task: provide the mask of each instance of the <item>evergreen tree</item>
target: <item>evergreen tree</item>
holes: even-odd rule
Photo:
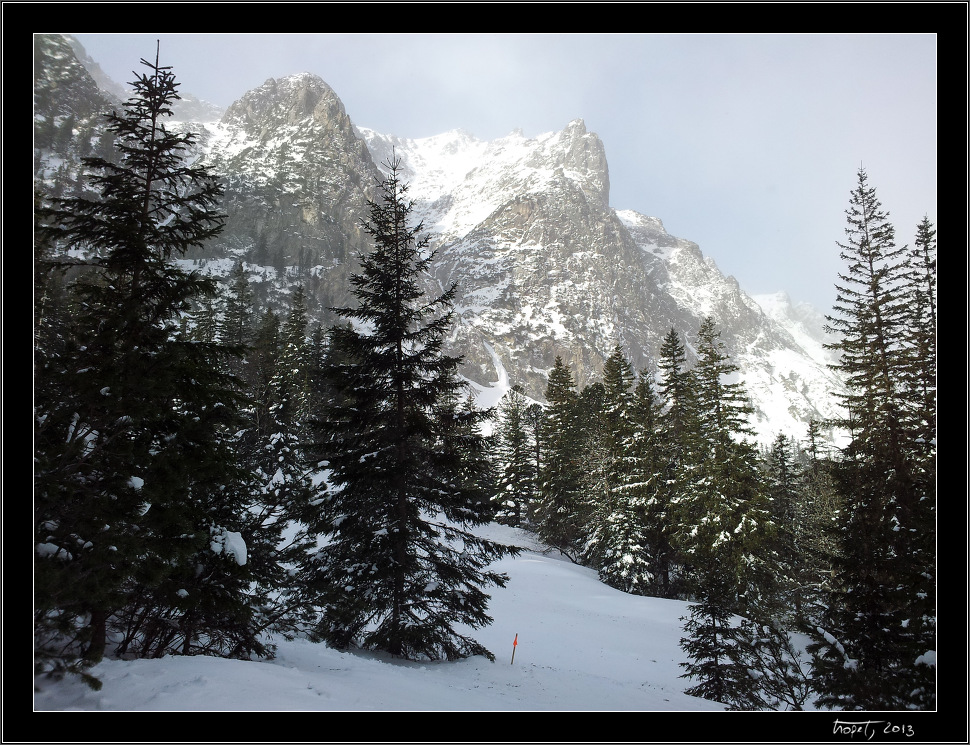
[[[626,358],[621,348],[617,345],[605,363],[603,377],[602,413],[601,417],[603,435],[601,439],[606,452],[606,479],[608,486],[608,493],[613,494],[619,489],[631,483],[634,478],[632,472],[633,465],[632,452],[634,433],[634,423],[632,417],[634,386],[636,379],[632,366]]]
[[[681,644],[693,660],[687,664],[687,677],[700,679],[690,692],[746,708],[751,700],[751,690],[755,685],[742,662],[752,643],[740,626],[729,619],[733,613],[755,618],[770,616],[775,595],[775,563],[771,551],[774,540],[768,505],[755,448],[743,438],[749,433],[745,415],[749,410],[742,384],[729,382],[737,370],[725,353],[713,320],[705,319],[697,335],[698,362],[694,369],[696,412],[699,436],[695,443],[700,458],[690,468],[673,501],[677,528],[676,539],[689,568],[688,588],[694,602],[685,629],[688,635]]]
[[[688,617],[682,619],[686,636],[681,639],[681,647],[688,657],[689,661],[678,663],[687,670],[681,677],[696,680],[695,684],[685,690],[687,694],[726,704],[733,709],[749,709],[756,696],[757,684],[750,674],[746,658],[751,642],[746,629],[730,610],[737,605],[731,583],[722,581],[712,571],[701,574],[694,580],[692,588],[697,600],[691,604]]]
[[[57,199],[39,213],[55,269],[64,267],[74,255],[78,279],[69,287],[74,311],[59,331],[60,349],[38,349],[35,383],[35,515],[37,556],[35,566],[35,641],[39,666],[49,670],[80,669],[105,655],[112,629],[132,640],[128,653],[157,654],[172,651],[244,655],[263,652],[254,632],[245,591],[248,570],[239,553],[214,555],[213,540],[235,532],[239,475],[227,438],[240,402],[236,385],[223,364],[233,351],[212,341],[194,341],[179,330],[181,317],[195,304],[216,296],[213,280],[183,270],[173,261],[219,233],[224,218],[215,208],[223,190],[206,167],[185,164],[185,155],[195,136],[170,132],[163,124],[178,96],[171,68],[160,66],[157,59],[133,84],[134,94],[122,112],[106,117],[117,149],[117,159],[85,159],[94,196]]]
[[[661,425],[668,443],[672,465],[688,463],[694,456],[692,440],[697,431],[694,375],[687,365],[686,349],[677,332],[673,327],[663,340],[658,363],[659,381],[658,392],[662,405]]]
[[[281,325],[279,317],[272,308],[267,308],[255,329],[252,345],[248,350],[244,372],[244,376],[250,396],[257,429],[262,435],[270,435],[275,429],[275,418],[271,413],[279,405],[274,393],[273,382],[277,373],[280,350],[280,341]]]
[[[225,310],[220,328],[220,335],[226,342],[236,346],[244,347],[249,345],[253,337],[254,297],[250,284],[249,275],[241,262],[237,262],[229,275],[229,281],[226,293]]]
[[[798,490],[801,496],[798,502],[796,519],[802,527],[802,559],[804,572],[804,581],[802,588],[804,603],[799,621],[803,628],[814,629],[820,620],[827,596],[831,592],[834,562],[839,555],[838,521],[842,518],[843,506],[832,475],[834,463],[824,452],[818,421],[811,420],[808,427],[806,454],[808,459],[799,476]]]
[[[536,474],[538,475],[542,461],[542,457],[541,446],[543,434],[543,427],[545,420],[545,414],[544,407],[538,403],[533,403],[528,406],[525,413],[525,419],[532,443],[533,447],[533,460]]]
[[[657,501],[666,516],[667,530],[671,546],[670,558],[661,575],[662,597],[686,597],[686,576],[689,568],[677,537],[682,530],[678,511],[683,485],[688,482],[701,455],[698,444],[699,429],[694,376],[687,364],[685,345],[675,329],[671,328],[663,341],[658,362],[658,396],[660,400],[658,427],[663,446],[658,467]]]
[[[913,249],[907,255],[906,297],[907,319],[906,343],[910,354],[911,368],[908,372],[906,383],[910,390],[916,412],[916,428],[923,427],[923,432],[917,434],[916,445],[923,444],[922,452],[917,452],[915,456],[930,465],[935,459],[935,449],[932,445],[936,436],[937,300],[936,283],[936,231],[925,215],[918,227]]]
[[[738,370],[737,365],[732,362],[726,352],[713,318],[706,317],[698,330],[696,346],[699,361],[692,371],[696,386],[695,398],[701,437],[708,443],[706,455],[720,456],[727,453],[730,443],[738,441],[753,434],[748,420],[753,411],[742,383],[734,379]]]
[[[281,409],[276,415],[277,421],[284,421],[297,431],[302,430],[311,415],[310,407],[312,394],[310,345],[308,335],[308,310],[306,296],[303,286],[297,286],[293,292],[289,311],[280,331],[280,347],[275,374],[270,381],[274,405]]]
[[[642,532],[645,556],[642,565],[637,571],[642,594],[668,598],[675,596],[676,588],[673,579],[676,563],[676,556],[672,541],[672,521],[668,499],[670,492],[663,480],[665,464],[665,443],[661,435],[660,424],[661,419],[660,402],[655,392],[652,377],[647,371],[641,371],[635,388],[631,415],[634,423],[634,434],[631,452],[632,459],[631,480],[625,487],[634,491],[644,510]]]
[[[248,277],[240,264],[233,271],[227,293],[225,318],[220,331],[226,338],[244,345],[245,357],[237,368],[247,381],[248,402],[232,441],[238,461],[248,475],[240,533],[245,537],[253,572],[250,590],[259,630],[289,637],[312,626],[314,615],[313,598],[296,573],[323,528],[315,505],[325,496],[326,483],[315,474],[315,465],[307,461],[304,412],[294,402],[301,403],[306,381],[318,370],[311,363],[310,344],[305,340],[306,312],[299,287],[294,292],[294,302],[281,329],[280,318],[269,308],[257,329],[251,325],[255,312]]]
[[[542,450],[544,457],[540,474],[540,485],[536,508],[535,521],[539,537],[548,544],[573,557],[578,555],[581,520],[581,477],[582,473],[579,426],[579,399],[572,373],[558,355],[549,376],[546,392],[548,405],[542,429]]]
[[[333,365],[328,371],[335,391],[328,427],[332,492],[320,506],[326,526],[322,547],[303,566],[323,608],[317,634],[335,648],[357,645],[409,658],[453,659],[480,654],[492,658],[491,653],[463,631],[488,625],[486,585],[504,586],[507,576],[488,569],[489,563],[516,550],[479,538],[470,530],[490,519],[486,497],[467,477],[482,467],[484,439],[478,428],[488,413],[460,406],[465,385],[456,372],[461,358],[444,355],[442,346],[452,320],[453,287],[437,297],[426,299],[420,285],[432,260],[421,225],[409,226],[412,208],[397,160],[387,163],[389,174],[381,184],[380,202],[371,202],[366,231],[374,240],[373,252],[361,257],[361,272],[351,277],[358,307],[335,309],[339,316],[355,323],[332,329]]]
[[[599,475],[601,486],[588,511],[585,557],[598,570],[602,581],[626,592],[646,594],[654,588],[656,567],[652,560],[648,515],[654,493],[654,464],[652,456],[654,402],[648,381],[643,377],[635,390],[633,369],[618,346],[604,364],[604,380],[601,386],[599,417],[585,416],[585,421],[595,423],[596,440],[591,451],[602,465],[588,470]]]
[[[765,471],[767,493],[774,530],[775,541],[772,547],[778,558],[777,584],[779,609],[790,623],[802,617],[804,600],[810,584],[806,562],[805,538],[812,525],[806,521],[804,511],[801,507],[802,494],[795,448],[791,438],[780,432],[776,437],[767,455]]]
[[[577,423],[583,423],[577,429],[573,457],[581,461],[582,466],[578,474],[578,493],[575,505],[577,532],[576,543],[582,550],[584,562],[598,568],[599,560],[595,550],[599,542],[591,542],[591,534],[596,533],[596,525],[602,516],[611,512],[617,475],[611,446],[612,436],[606,416],[606,390],[603,383],[596,381],[585,387],[579,395],[576,414]]]
[[[812,683],[803,660],[803,653],[790,632],[780,624],[768,622],[755,622],[745,619],[740,622],[737,632],[738,643],[735,647],[737,661],[754,685],[745,684],[739,687],[741,695],[732,701],[732,708],[742,710],[802,711],[813,692]]]
[[[498,476],[495,500],[497,508],[496,519],[500,522],[516,527],[528,525],[535,492],[536,478],[532,447],[527,429],[526,416],[528,401],[523,394],[520,386],[514,384],[499,404],[498,424],[496,432],[496,442],[498,466]]]
[[[220,320],[219,298],[210,296],[200,300],[195,309],[184,316],[182,320],[192,322],[186,324],[186,329],[192,339],[203,342],[215,343],[218,339]]]
[[[840,337],[832,346],[840,353],[838,366],[849,386],[844,401],[852,440],[833,474],[845,503],[840,526],[841,543],[832,590],[811,651],[822,706],[844,709],[934,708],[935,704],[935,561],[933,531],[935,520],[935,479],[930,480],[927,465],[935,462],[935,441],[927,443],[922,386],[915,385],[912,307],[912,262],[895,242],[894,229],[861,168],[847,211],[846,243],[838,243],[847,269],[836,286],[837,298],[829,329]]]

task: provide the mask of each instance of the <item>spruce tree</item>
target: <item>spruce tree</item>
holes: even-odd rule
[[[796,444],[786,434],[778,433],[765,457],[765,479],[771,519],[774,526],[774,541],[771,547],[777,557],[777,603],[780,616],[776,620],[784,620],[786,625],[797,624],[804,616],[814,579],[811,575],[808,544],[812,533],[819,528],[804,505],[805,498]]]
[[[582,507],[581,483],[583,454],[580,449],[579,400],[572,372],[558,355],[549,376],[546,392],[548,405],[542,428],[542,445],[543,461],[540,473],[540,482],[535,519],[538,535],[543,541],[573,558],[578,557]]]
[[[498,475],[494,500],[496,504],[496,520],[514,527],[524,527],[528,525],[534,499],[536,478],[532,444],[529,439],[526,418],[528,403],[520,386],[514,385],[500,402],[496,432],[497,461]]]
[[[280,352],[280,318],[272,308],[267,308],[254,331],[252,344],[247,353],[243,375],[250,397],[250,402],[258,431],[265,436],[274,432],[275,422],[272,412],[277,403],[274,393],[273,382],[277,373],[277,369]]]
[[[799,619],[801,628],[811,630],[817,626],[832,585],[834,563],[840,552],[838,525],[844,508],[833,477],[834,462],[828,454],[821,438],[819,422],[811,420],[808,427],[806,449],[807,460],[799,475],[797,513],[796,518],[801,526],[802,550],[801,558],[804,571],[802,590],[804,602]]]
[[[658,517],[653,511],[655,491],[653,418],[655,406],[648,380],[642,377],[636,387],[632,367],[617,346],[604,365],[601,408],[597,419],[586,417],[587,422],[596,422],[596,448],[601,467],[597,469],[602,485],[597,498],[592,500],[588,512],[585,554],[587,561],[598,570],[602,581],[626,592],[646,595],[654,589],[658,567],[654,565],[653,538],[657,537],[649,524],[649,519]]]
[[[664,482],[665,446],[660,427],[661,416],[660,401],[656,394],[652,375],[645,370],[640,372],[635,389],[631,415],[634,428],[631,456],[633,460],[630,475],[631,482],[625,488],[633,490],[644,511],[641,530],[645,556],[638,572],[642,594],[668,598],[673,597],[676,592],[673,574],[676,570],[676,556],[672,541],[672,519],[669,501],[670,491]]]
[[[74,310],[61,327],[56,356],[39,349],[35,381],[35,515],[37,556],[35,566],[35,638],[39,665],[52,671],[94,663],[107,653],[112,631],[124,637],[128,653],[151,655],[172,651],[246,655],[263,651],[253,631],[246,593],[247,573],[240,541],[216,557],[212,542],[237,532],[239,472],[228,440],[240,402],[237,385],[224,364],[233,351],[213,341],[195,341],[181,329],[181,318],[194,306],[216,296],[213,280],[183,270],[174,260],[218,234],[224,221],[216,206],[223,190],[207,167],[187,163],[186,155],[195,135],[171,133],[163,124],[178,96],[174,75],[155,58],[146,74],[137,76],[123,112],[107,115],[107,128],[114,137],[117,157],[85,159],[92,191],[85,196],[54,200],[39,212],[41,230],[50,247],[52,270],[73,263],[76,280],[68,287]]]
[[[254,333],[254,299],[247,272],[241,263],[237,263],[230,273],[228,287],[225,293],[224,312],[219,327],[219,338],[225,344],[245,350],[251,345]],[[245,355],[230,360],[230,367],[234,375],[243,379],[246,364]]]
[[[234,268],[227,292],[225,318],[220,330],[224,337],[244,346],[245,355],[237,369],[245,376],[248,399],[233,439],[237,460],[247,475],[241,533],[246,537],[252,571],[250,593],[259,630],[289,638],[313,625],[314,607],[306,589],[300,582],[296,572],[321,532],[316,505],[326,492],[326,485],[307,458],[305,413],[293,401],[300,402],[301,381],[311,378],[316,368],[311,368],[305,336],[306,314],[299,287],[294,292],[294,300],[282,330],[276,314],[269,309],[257,329],[252,324],[255,313],[248,277],[240,264]]]
[[[936,229],[925,215],[917,228],[914,245],[906,257],[906,273],[904,293],[906,298],[906,345],[909,352],[910,367],[906,375],[906,386],[910,388],[916,428],[922,430],[917,436],[915,457],[930,465],[935,459],[936,417],[937,335]]]
[[[287,316],[280,329],[280,347],[275,373],[270,382],[271,395],[280,410],[275,417],[279,421],[284,421],[297,433],[303,430],[311,415],[311,401],[312,395],[310,343],[308,332],[309,321],[306,294],[302,286],[297,286],[293,291]]]
[[[698,362],[693,371],[696,384],[697,460],[689,467],[673,501],[677,527],[676,540],[688,566],[687,586],[693,602],[682,645],[692,659],[685,675],[699,680],[688,692],[746,708],[750,705],[753,683],[742,660],[752,644],[744,629],[729,619],[734,614],[757,618],[769,616],[774,595],[775,568],[772,554],[773,532],[756,450],[745,438],[750,433],[745,414],[750,410],[742,384],[730,381],[737,369],[725,352],[713,319],[705,319],[697,335]]]
[[[695,404],[698,415],[701,436],[708,444],[708,454],[721,455],[726,454],[730,444],[751,436],[753,432],[748,421],[753,411],[742,383],[733,379],[738,371],[737,365],[732,362],[726,352],[714,319],[709,316],[703,320],[698,332],[695,346],[698,356],[698,362],[692,371],[696,386]]]
[[[658,362],[658,396],[660,403],[658,422],[659,436],[663,444],[658,469],[658,493],[656,498],[666,518],[667,530],[671,546],[668,562],[661,576],[664,597],[686,597],[686,582],[689,566],[677,536],[681,531],[679,508],[684,484],[688,482],[700,456],[698,443],[699,427],[697,416],[695,383],[692,370],[688,367],[685,344],[675,329],[671,328],[663,341]]]
[[[611,512],[617,475],[611,446],[612,436],[606,416],[606,389],[602,382],[596,381],[585,387],[580,394],[577,403],[577,421],[582,423],[581,428],[577,429],[578,438],[574,445],[575,456],[581,461],[582,467],[579,476],[576,515],[579,529],[575,540],[584,554],[584,562],[598,568],[599,558],[596,554],[597,543],[590,542],[601,515]]]
[[[630,363],[626,358],[621,347],[616,346],[604,364],[602,418],[604,435],[603,442],[606,452],[607,479],[611,493],[630,483],[632,476],[631,471],[633,464],[631,452],[634,435],[634,425],[632,414],[636,376]]]
[[[536,490],[538,490],[538,481],[540,477],[543,460],[542,444],[544,435],[545,413],[543,406],[538,403],[532,403],[527,408],[525,414],[525,421],[532,444],[533,450],[532,455],[533,471],[536,481]],[[533,517],[530,513],[530,522]]]
[[[894,229],[861,168],[847,208],[846,242],[838,244],[847,267],[836,286],[837,298],[829,328],[839,339],[831,346],[840,353],[837,367],[847,379],[848,392],[843,398],[852,439],[833,475],[845,503],[840,524],[840,551],[836,560],[833,587],[813,645],[813,666],[823,706],[844,709],[934,708],[935,704],[935,548],[932,540],[935,517],[935,479],[929,478],[927,464],[935,464],[935,440],[928,444],[922,386],[914,384],[912,262],[904,247],[896,246]]]
[[[364,228],[374,241],[373,251],[360,257],[361,271],[351,279],[358,307],[334,309],[338,316],[354,323],[332,329],[330,378],[335,393],[327,422],[331,492],[319,507],[326,526],[320,550],[304,564],[308,582],[316,588],[322,612],[317,634],[333,647],[369,647],[407,658],[448,659],[492,654],[464,632],[490,623],[485,586],[504,586],[508,577],[488,568],[489,564],[515,550],[476,536],[473,528],[489,520],[488,500],[468,476],[484,466],[484,439],[478,426],[489,413],[461,405],[466,386],[457,373],[461,358],[445,354],[442,347],[451,324],[455,286],[429,300],[421,288],[432,259],[421,226],[408,223],[413,208],[400,177],[400,161],[392,160]]]

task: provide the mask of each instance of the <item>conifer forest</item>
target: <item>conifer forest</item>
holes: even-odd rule
[[[203,654],[245,660],[273,657],[273,638],[307,638],[335,648],[378,650],[410,661],[495,657],[467,631],[489,625],[489,590],[508,580],[489,565],[520,550],[478,537],[473,528],[495,521],[526,530],[622,592],[691,602],[683,622],[684,690],[735,709],[932,710],[936,705],[936,230],[927,218],[898,237],[863,169],[848,197],[836,305],[826,317],[846,389],[843,421],[809,423],[801,440],[780,433],[770,447],[756,445],[748,426],[749,402],[712,317],[695,334],[671,327],[652,366],[635,370],[620,345],[610,352],[600,380],[579,390],[571,367],[557,357],[541,404],[513,385],[494,410],[479,408],[448,347],[455,287],[430,296],[421,287],[431,256],[396,160],[389,159],[363,227],[370,244],[350,282],[355,303],[331,309],[332,326],[311,322],[303,287],[295,283],[285,310],[259,303],[241,266],[222,284],[178,261],[223,230],[221,175],[185,156],[196,135],[165,126],[179,92],[174,72],[155,57],[142,67],[123,111],[105,114],[109,147],[86,159],[86,191],[71,196],[36,192],[34,264],[34,674],[77,675],[98,687],[90,668],[102,660]],[[820,435],[823,425],[848,433],[840,449]],[[795,648],[794,634],[812,639],[806,650]]]

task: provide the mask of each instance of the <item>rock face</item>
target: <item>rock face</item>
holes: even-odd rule
[[[219,123],[204,123],[207,136],[201,160],[226,178],[226,197],[222,207],[228,216],[226,229],[214,253],[240,258],[255,267],[271,267],[274,278],[306,283],[327,321],[327,308],[349,302],[347,275],[357,267],[355,256],[367,247],[359,220],[367,214],[367,201],[380,177],[368,151],[333,90],[318,77],[304,73],[280,80],[269,80],[230,106]]]
[[[34,177],[37,184],[47,184],[54,195],[63,196],[78,193],[82,187],[80,176],[82,157],[106,154],[110,144],[106,139],[102,142],[102,114],[118,107],[121,103],[115,96],[101,90],[74,53],[69,37],[55,34],[34,36],[34,84],[33,95],[34,129]]]
[[[609,207],[609,170],[602,141],[578,119],[559,131],[529,139],[519,132],[485,143],[460,130],[420,140],[407,140],[354,127],[336,93],[319,77],[306,73],[264,82],[229,107],[221,120],[179,124],[200,133],[197,156],[225,178],[227,227],[219,241],[194,258],[219,274],[241,260],[250,271],[258,299],[281,310],[290,288],[299,282],[307,290],[315,318],[326,325],[334,320],[328,308],[354,302],[347,279],[358,267],[356,257],[369,246],[360,225],[385,163],[397,157],[435,254],[428,290],[434,294],[456,281],[458,290],[451,349],[465,356],[465,375],[485,386],[497,376],[493,349],[512,382],[522,385],[530,396],[542,401],[548,372],[558,354],[571,367],[580,388],[599,379],[604,361],[618,343],[637,369],[654,369],[663,337],[674,327],[691,344],[704,316],[712,315],[754,401],[759,439],[768,443],[780,430],[802,439],[807,419],[832,416],[841,383],[828,368],[817,329],[812,331],[784,298],[772,298],[767,313],[692,242],[669,235],[658,218]]]
[[[437,283],[459,282],[458,322],[451,342],[466,357],[466,373],[480,383],[494,378],[490,348],[497,353],[513,383],[521,383],[529,396],[542,400],[548,372],[558,354],[571,367],[580,388],[600,378],[603,363],[618,343],[637,369],[653,369],[664,337],[673,328],[686,337],[688,348],[706,315],[715,317],[728,353],[738,365],[756,409],[755,429],[766,444],[781,430],[800,438],[808,418],[824,419],[835,412],[832,393],[842,384],[827,367],[818,327],[811,331],[783,297],[772,299],[770,316],[692,242],[667,234],[660,219],[609,207],[608,169],[601,141],[577,119],[560,132],[527,139],[517,132],[495,142],[480,142],[460,131],[414,142],[363,131],[379,163],[392,150],[403,160],[426,227],[435,237]]]
[[[395,152],[403,159],[414,197],[438,253],[434,278],[443,285],[459,282],[458,317],[453,340],[480,381],[488,378],[492,363],[483,342],[491,344],[517,382],[533,397],[542,399],[546,373],[558,355],[571,366],[581,386],[596,378],[606,357],[617,343],[624,346],[636,366],[645,366],[661,336],[649,319],[659,314],[670,319],[676,310],[656,284],[651,265],[618,215],[609,206],[609,175],[602,142],[577,119],[560,132],[529,140],[517,133],[490,143],[477,142],[462,131],[414,142],[393,141]],[[388,152],[390,141],[375,133],[365,132],[375,157]]]

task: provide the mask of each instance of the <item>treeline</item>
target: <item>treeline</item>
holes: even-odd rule
[[[802,708],[807,703],[839,709],[933,709],[936,701],[936,232],[927,217],[917,226],[913,246],[896,246],[894,229],[861,169],[847,212],[846,242],[839,244],[846,269],[837,286],[838,300],[828,324],[847,386],[842,420],[809,423],[801,441],[780,434],[764,452],[751,443],[748,402],[712,318],[705,319],[691,343],[698,362],[688,369],[684,340],[673,328],[665,338],[654,370],[635,372],[617,347],[605,363],[602,380],[577,392],[570,370],[558,358],[548,380],[546,408],[530,403],[514,388],[501,404],[496,432],[498,520],[529,529],[576,561],[598,570],[601,580],[626,592],[692,601],[682,644],[690,659],[684,675],[695,683],[687,692],[743,709]],[[823,425],[849,433],[849,446],[835,453],[822,436]],[[804,659],[792,635],[805,634],[812,640]]]
[[[790,633],[819,624],[832,582],[833,559],[838,551],[835,528],[841,505],[832,474],[834,466],[817,421],[808,426],[804,444],[779,433],[769,450],[760,450],[747,427],[751,407],[720,339],[714,320],[707,318],[691,341],[699,358],[689,367],[684,339],[673,328],[665,337],[655,371],[635,372],[618,346],[606,361],[602,380],[577,391],[570,370],[557,358],[546,392],[548,407],[538,407],[514,388],[500,405],[496,428],[497,520],[529,529],[577,562],[596,569],[602,581],[628,593],[693,601],[683,644],[691,660],[685,674],[696,681],[688,692],[743,708],[802,708],[811,692],[808,672],[799,663]],[[748,670],[769,667],[756,685]],[[766,644],[780,662],[770,662]],[[740,616],[752,622],[740,629]]]
[[[896,246],[894,229],[861,169],[847,212],[846,242],[839,244],[846,269],[837,286],[838,300],[828,324],[847,386],[842,420],[810,423],[799,442],[782,434],[763,452],[751,443],[747,398],[711,318],[705,319],[691,343],[698,361],[688,369],[684,340],[673,328],[665,338],[654,370],[635,373],[618,347],[605,363],[602,380],[577,393],[570,370],[557,358],[546,389],[547,408],[531,404],[514,388],[500,406],[497,430],[499,520],[530,529],[575,560],[598,570],[601,580],[626,592],[692,601],[682,646],[689,656],[685,676],[694,682],[687,692],[743,709],[801,709],[807,703],[838,709],[934,709],[936,693],[936,233],[927,217],[917,226],[913,246]],[[821,436],[823,424],[849,433],[849,446],[835,453]],[[807,658],[797,649],[795,633],[810,637]]]

